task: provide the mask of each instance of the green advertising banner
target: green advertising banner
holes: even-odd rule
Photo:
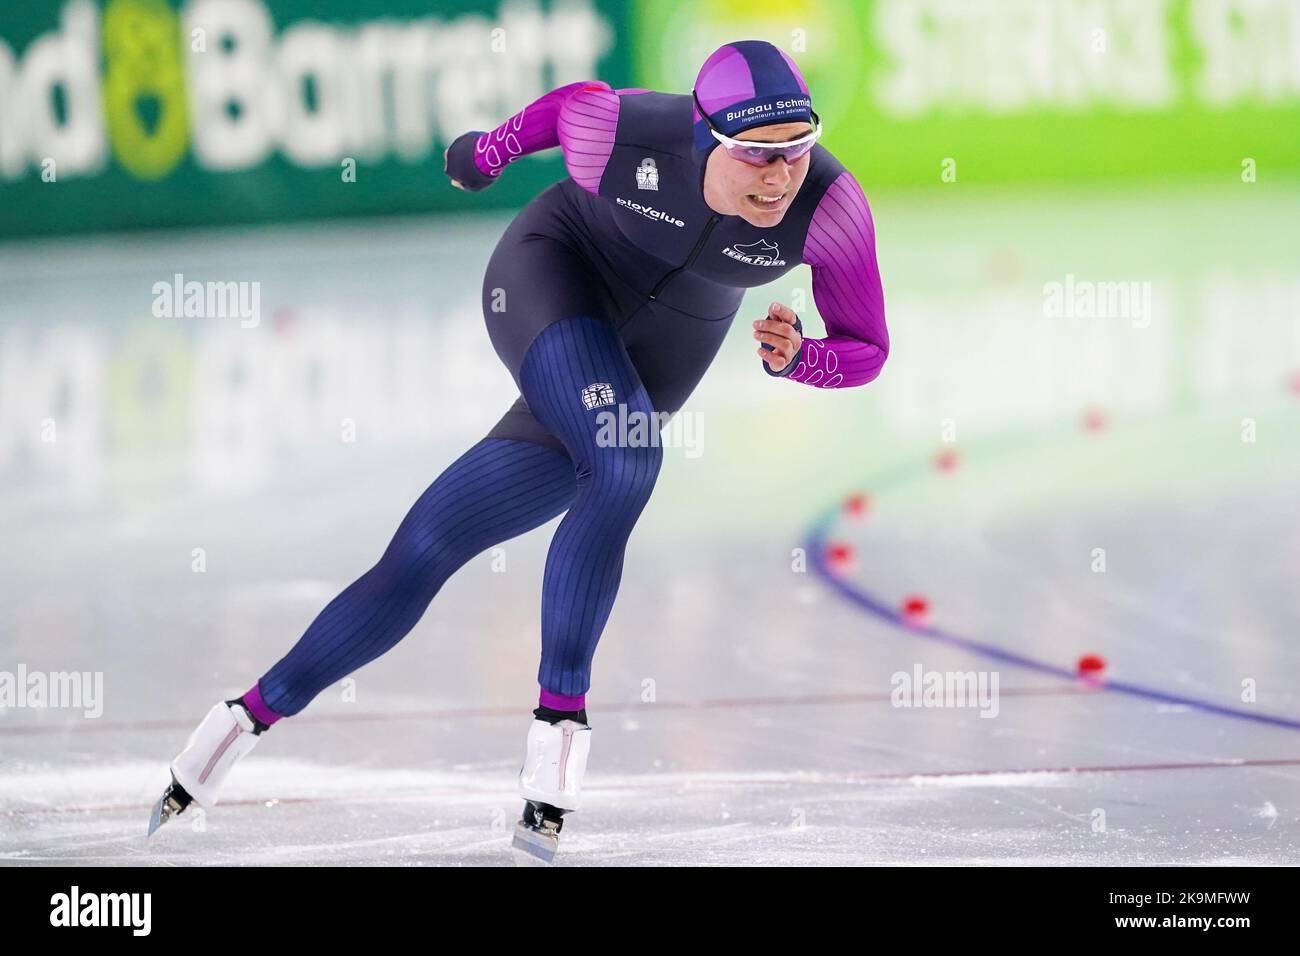
[[[603,0],[208,0],[63,0],[46,4],[9,4],[0,9],[0,235],[7,235],[519,205],[565,173],[558,152],[522,160],[493,190],[471,197],[451,188],[441,171],[443,148],[464,130],[490,128],[554,86],[598,76],[616,85],[631,85],[624,5]]]
[[[769,6],[735,0],[277,0],[59,0],[0,7],[0,237],[92,230],[519,206],[565,173],[557,152],[524,159],[490,191],[470,197],[449,188],[441,172],[442,149],[464,130],[490,128],[555,85],[595,77],[613,84],[686,92],[706,55],[726,40],[763,37],[789,51],[803,67],[827,130],[824,142],[869,186],[949,183],[1073,182],[1199,175],[1226,183],[1294,180],[1300,172],[1300,0],[789,0]]]
[[[1300,0],[784,0],[779,4],[710,0],[684,5],[671,0],[637,0],[635,74],[640,85],[669,90],[688,90],[702,60],[722,42],[748,38],[768,40],[788,51],[801,67],[826,128],[824,143],[868,184],[1001,183],[1203,175],[1226,183],[1294,179],[1300,172]]]

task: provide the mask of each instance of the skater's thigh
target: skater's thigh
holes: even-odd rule
[[[599,458],[629,457],[630,425],[641,418],[648,422],[653,411],[649,395],[619,333],[607,322],[586,317],[565,319],[551,324],[534,338],[521,362],[519,378],[523,398],[541,426],[562,441],[580,471]],[[657,445],[643,456],[653,457],[658,450]]]
[[[586,258],[559,239],[534,234],[512,225],[496,246],[485,273],[482,294],[482,305],[487,330],[494,349],[518,385],[520,367],[531,343],[548,326],[567,319],[582,318],[601,321],[613,327],[617,324],[618,306],[597,271]]]

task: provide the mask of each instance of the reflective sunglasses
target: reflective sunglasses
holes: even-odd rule
[[[708,126],[713,137],[723,145],[731,158],[755,167],[766,166],[778,158],[783,158],[788,163],[796,162],[811,150],[822,133],[822,126],[816,113],[810,110],[815,128],[813,132],[796,140],[779,143],[767,143],[739,140],[726,136],[717,130],[695,97],[698,112]]]

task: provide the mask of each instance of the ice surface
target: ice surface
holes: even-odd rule
[[[913,593],[928,597],[935,627],[1069,672],[1082,653],[1103,654],[1114,679],[1220,706],[1300,720],[1298,396],[1286,383],[1300,364],[1300,283],[1270,250],[1300,216],[1295,196],[1243,210],[1199,194],[1069,201],[874,203],[894,348],[884,376],[869,388],[836,394],[767,379],[739,327],[687,407],[705,424],[703,455],[669,448],[660,484],[633,537],[619,598],[598,651],[588,709],[595,733],[584,806],[566,822],[558,865],[1300,863],[1300,731],[1096,688],[929,638],[845,599],[799,552],[820,516],[853,490],[872,496],[866,520],[835,515],[828,536],[854,549],[843,579],[891,610]],[[274,728],[233,774],[222,805],[144,837],[147,815],[187,734],[215,701],[241,692],[288,648],[324,603],[371,564],[420,490],[503,413],[514,395],[480,325],[478,276],[502,221],[413,221],[397,224],[123,238],[0,248],[0,670],[101,673],[103,715],[67,708],[0,708],[0,863],[510,865],[510,829],[522,805],[514,784],[535,693],[540,578],[554,522],[466,565],[399,647]],[[1159,306],[1151,324],[1046,320],[1041,285],[1065,275],[1153,280]],[[149,286],[174,274],[262,282],[262,322],[153,319]],[[997,709],[893,706],[892,680],[922,670],[998,674]],[[754,301],[787,298],[808,277],[803,269]],[[931,464],[940,448],[959,449],[960,466],[948,473]],[[1210,217],[1225,225],[1218,236],[1179,227]],[[1105,428],[1080,427],[1087,407],[1105,409]],[[38,441],[44,418],[58,423],[58,441]]]

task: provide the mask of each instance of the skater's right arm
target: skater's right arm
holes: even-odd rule
[[[613,148],[618,116],[620,94],[645,92],[638,89],[614,90],[601,81],[581,81],[551,91],[516,114],[494,130],[488,132],[470,131],[457,138],[445,153],[445,171],[457,187],[476,193],[490,185],[506,166],[522,156],[557,146],[562,147],[569,174],[580,186],[595,194]]]

